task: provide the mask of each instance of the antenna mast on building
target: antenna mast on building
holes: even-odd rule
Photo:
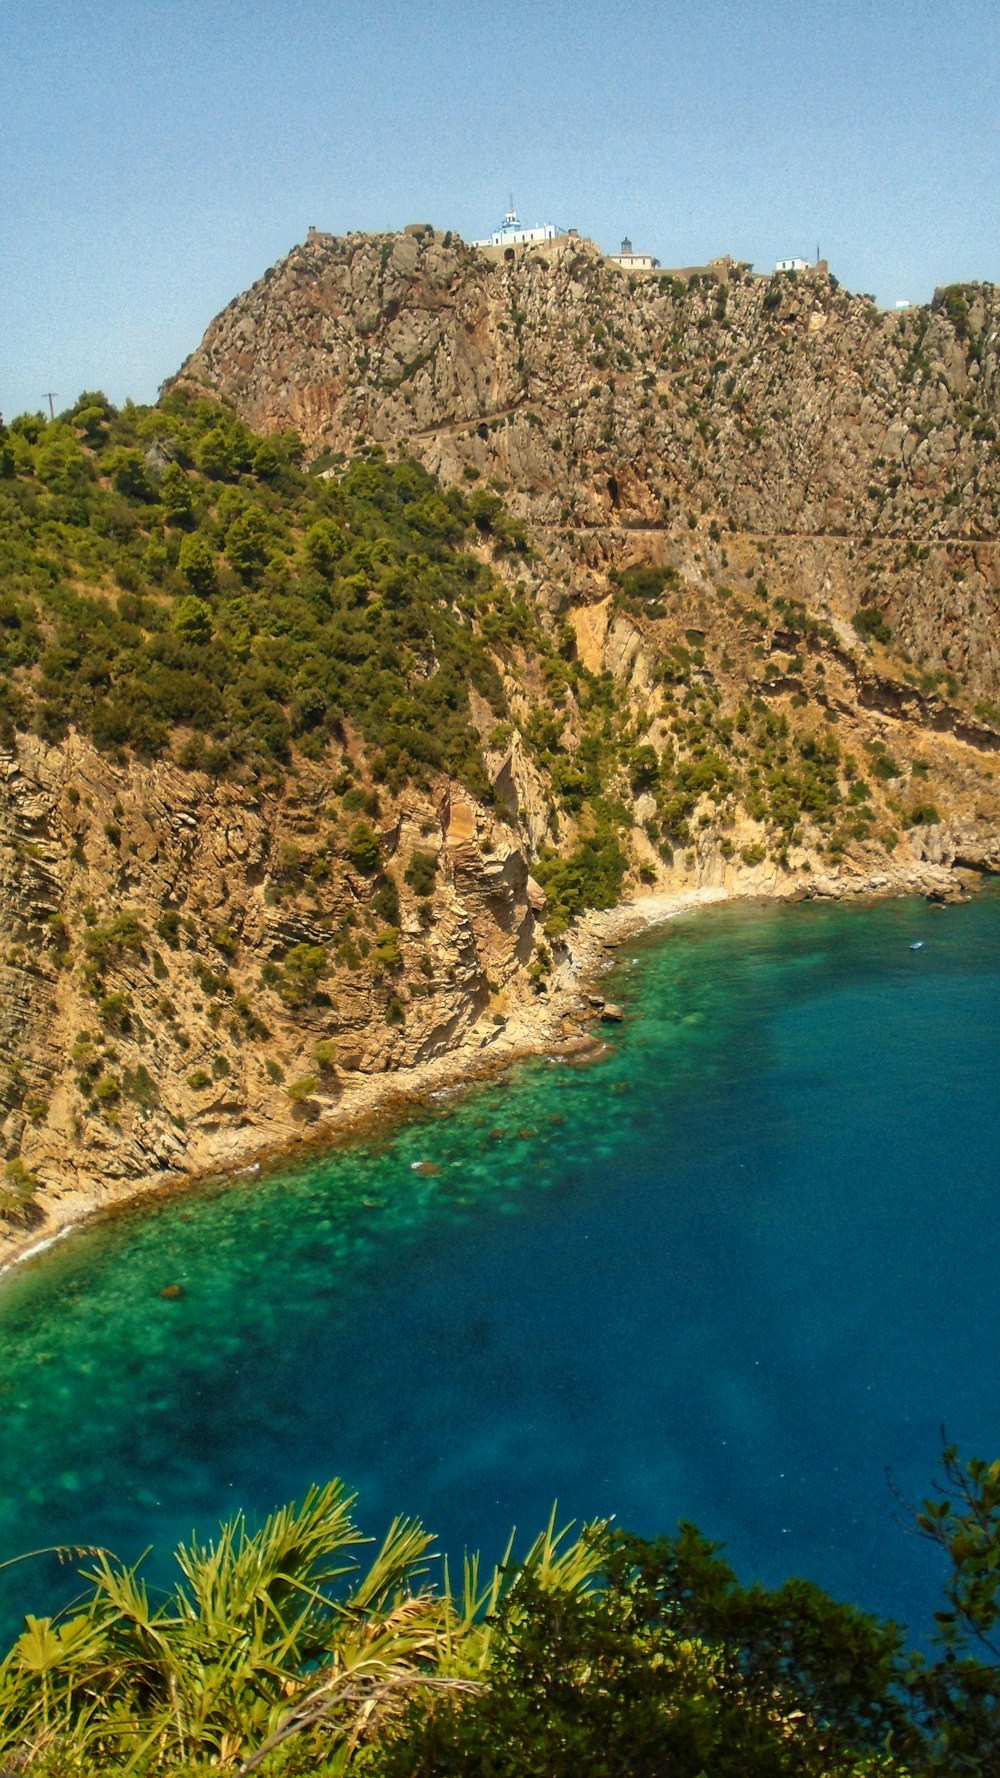
[[[50,410],[50,419],[54,421],[54,400],[58,392],[45,392],[45,397],[48,401]]]

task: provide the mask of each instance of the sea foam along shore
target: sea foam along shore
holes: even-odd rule
[[[45,1203],[45,1220],[29,1233],[0,1235],[0,1276],[49,1249],[54,1240],[95,1219],[140,1208],[144,1199],[261,1168],[271,1168],[356,1138],[426,1101],[433,1093],[498,1073],[519,1059],[548,1050],[583,1051],[596,1042],[587,1026],[586,990],[608,957],[608,945],[626,936],[718,902],[856,898],[868,896],[953,893],[960,881],[947,867],[924,863],[866,871],[799,875],[753,871],[727,873],[725,882],[651,893],[602,911],[588,911],[577,920],[561,947],[546,993],[535,993],[527,985],[502,1027],[476,1025],[447,1053],[393,1074],[347,1076],[334,1115],[280,1143],[266,1144],[251,1127],[229,1132],[209,1166],[196,1165],[188,1172],[168,1172],[117,1183],[105,1193],[75,1189]]]

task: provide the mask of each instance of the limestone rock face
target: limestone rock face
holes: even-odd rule
[[[890,313],[841,290],[821,266],[793,277],[765,278],[723,260],[698,273],[626,275],[588,242],[570,236],[504,257],[470,250],[458,238],[415,225],[402,235],[333,237],[315,232],[217,318],[178,375],[184,383],[226,398],[257,428],[297,427],[310,452],[351,450],[358,437],[412,453],[445,478],[503,482],[508,500],[586,605],[603,596],[602,571],[683,541],[708,565],[724,570],[724,555],[753,555],[771,585],[849,618],[860,604],[877,604],[902,645],[930,667],[959,674],[977,694],[992,697],[1000,685],[997,524],[1000,513],[1000,301],[992,286],[953,287],[928,306]],[[585,628],[580,650],[594,650],[595,637]]]
[[[208,1170],[288,1140],[334,1112],[356,1077],[407,1067],[466,1044],[472,1054],[495,1034],[487,1007],[521,971],[534,946],[535,914],[529,897],[527,864],[514,830],[444,782],[433,797],[409,792],[382,811],[381,854],[401,899],[395,943],[384,944],[386,925],[371,914],[372,885],[339,856],[325,824],[329,772],[307,762],[280,792],[219,783],[167,763],[118,765],[72,734],[57,748],[25,736],[0,758],[0,1166],[14,1157],[39,1180],[43,1213],[67,1195],[101,1203],[158,1174]],[[323,962],[319,978],[300,991],[283,966],[293,947],[315,947]],[[418,899],[405,878],[416,852],[439,856],[433,889]]]

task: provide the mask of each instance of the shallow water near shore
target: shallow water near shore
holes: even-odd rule
[[[747,1578],[807,1574],[839,1596],[927,1631],[943,1574],[937,1553],[904,1530],[885,1472],[914,1501],[933,1485],[942,1426],[971,1453],[1000,1454],[997,1305],[1000,1288],[1000,895],[991,887],[967,907],[936,912],[922,902],[713,908],[625,944],[608,987],[628,1015],[594,1066],[534,1060],[502,1080],[439,1097],[425,1114],[371,1141],[269,1177],[188,1193],[80,1233],[3,1279],[0,1297],[0,1559],[49,1543],[102,1543],[131,1559],[150,1543],[162,1549],[243,1506],[252,1518],[335,1473],[358,1491],[361,1523],[377,1533],[395,1512],[420,1514],[453,1554],[470,1545],[498,1557],[515,1522],[527,1542],[557,1497],[566,1518],[605,1515],[648,1535],[693,1518]],[[47,1560],[0,1571],[2,1629],[72,1595],[72,1574]]]

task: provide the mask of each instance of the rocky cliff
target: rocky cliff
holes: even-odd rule
[[[997,311],[990,288],[945,291],[931,308],[886,316],[817,269],[794,279],[760,279],[728,261],[682,275],[627,276],[578,239],[492,258],[424,228],[394,237],[311,238],[220,316],[158,410],[120,414],[91,393],[51,427],[31,415],[0,435],[0,922],[0,1248],[151,1180],[241,1163],[372,1104],[387,1079],[403,1083],[513,1052],[557,1026],[575,918],[640,894],[826,894],[909,887],[950,894],[956,868],[1000,865],[996,516]],[[304,439],[313,472],[303,475],[290,427]]]
[[[496,481],[555,569],[569,573],[576,597],[594,597],[608,568],[678,549],[698,554],[709,577],[725,581],[731,564],[756,565],[779,590],[849,618],[859,606],[874,606],[921,671],[956,674],[979,701],[998,689],[1000,302],[992,285],[949,287],[929,306],[888,313],[840,289],[824,268],[766,279],[726,259],[695,272],[628,274],[574,236],[526,249],[479,252],[427,227],[392,236],[310,237],[219,316],[180,373],[184,381],[227,398],[257,428],[296,427],[312,452],[349,452],[364,440],[413,453],[445,478]]]
[[[41,1184],[28,1215],[9,1217],[9,1233],[112,1199],[142,1180],[233,1164],[300,1137],[348,1102],[354,1111],[366,1105],[365,1083],[463,1048],[471,1062],[481,1049],[510,1047],[521,1027],[506,1028],[535,945],[534,893],[521,845],[509,826],[454,789],[437,800],[410,794],[384,801],[378,832],[384,862],[399,885],[398,927],[387,928],[374,914],[372,878],[331,853],[330,774],[307,765],[291,784],[255,794],[162,763],[117,765],[77,736],[54,748],[25,735],[0,757],[0,887],[6,949],[0,974],[0,1132],[8,1156]]]

